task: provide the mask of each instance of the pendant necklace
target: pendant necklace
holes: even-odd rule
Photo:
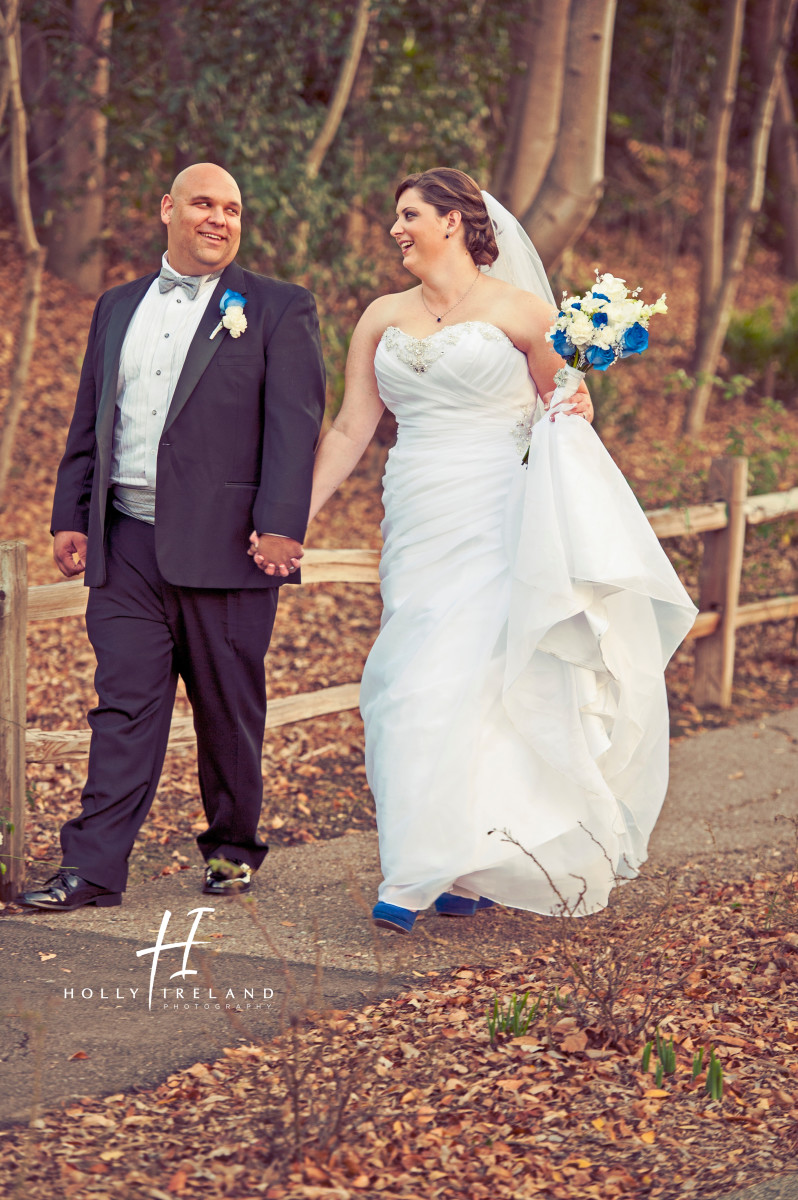
[[[473,288],[478,280],[481,276],[482,272],[478,269],[476,276],[464,294],[447,310],[439,316],[432,311],[427,304],[424,298],[423,289],[423,283],[421,289],[421,295],[422,303],[429,314],[434,317],[437,323],[440,323],[444,317],[448,315],[451,311],[462,303]]]

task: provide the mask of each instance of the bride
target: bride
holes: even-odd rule
[[[418,911],[433,903],[442,914],[468,916],[494,901],[541,913],[588,913],[604,906],[617,879],[635,875],[666,792],[668,766],[668,719],[663,669],[696,614],[637,502],[590,426],[593,408],[584,382],[569,403],[571,412],[588,420],[541,419],[560,360],[544,337],[557,309],[539,259],[519,224],[466,174],[439,167],[401,180],[392,235],[418,286],[374,300],[351,337],[343,406],[316,453],[311,520],[361,458],[386,405],[396,417],[399,431],[383,477],[382,627],[366,664],[361,691],[368,779],[376,802],[383,881],[372,917],[383,926],[409,933]],[[256,557],[262,570],[277,569]]]

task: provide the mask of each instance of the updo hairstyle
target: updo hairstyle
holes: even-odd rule
[[[396,190],[394,199],[398,202],[405,190],[416,189],[424,201],[432,205],[442,217],[454,210],[460,212],[465,236],[465,245],[477,266],[490,266],[499,255],[492,224],[479,188],[471,177],[457,169],[441,167],[409,175],[402,180]]]

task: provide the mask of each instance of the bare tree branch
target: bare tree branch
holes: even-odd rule
[[[770,84],[761,90],[753,118],[749,157],[748,185],[745,198],[738,213],[725,258],[723,277],[707,321],[704,334],[698,345],[695,365],[697,385],[689,406],[685,423],[686,432],[694,436],[702,429],[712,388],[712,381],[728,328],[732,307],[750,243],[755,219],[761,208],[764,191],[768,146],[788,41],[795,17],[798,0],[785,0],[782,17],[772,44],[767,75]]]
[[[369,25],[371,0],[359,0],[349,50],[341,68],[334,93],[328,109],[324,123],[308,155],[306,163],[306,172],[309,179],[314,179],[317,175],[328,150],[334,139],[342,120],[354,82]]]
[[[703,188],[701,275],[699,302],[698,342],[702,341],[711,310],[715,303],[722,282],[724,266],[725,209],[728,166],[728,145],[737,91],[744,23],[746,0],[727,0],[724,11],[722,44],[712,88],[712,98],[708,121],[708,141]]]

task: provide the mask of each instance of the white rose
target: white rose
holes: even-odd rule
[[[610,324],[614,331],[623,331],[640,319],[643,305],[639,301],[631,300],[625,300],[614,303],[609,311]]]
[[[592,290],[600,292],[606,295],[610,301],[618,301],[625,300],[627,296],[627,289],[625,285],[625,280],[616,277],[609,273],[599,276],[596,284]]]
[[[221,322],[229,331],[231,337],[238,338],[247,328],[247,321],[244,315],[243,308],[239,306],[229,306],[225,312]]]
[[[572,319],[570,328],[567,332],[572,344],[577,346],[591,343],[595,331],[589,316],[582,311],[574,310],[574,314]]]

